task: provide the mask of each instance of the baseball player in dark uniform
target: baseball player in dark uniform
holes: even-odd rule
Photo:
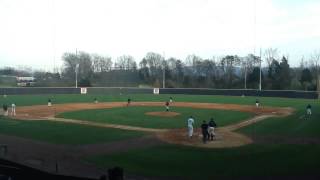
[[[208,131],[209,137],[208,135],[208,140],[211,140],[212,142],[213,138],[214,136],[215,138],[215,132],[214,131],[217,125],[216,124],[213,119],[214,118],[211,118],[208,125]]]
[[[7,104],[3,104],[3,106],[4,116],[8,116],[8,105]]]
[[[129,97],[127,101],[127,105],[128,107],[131,103],[131,99]]]
[[[165,104],[166,108],[167,113],[169,110],[169,103],[168,100]]]

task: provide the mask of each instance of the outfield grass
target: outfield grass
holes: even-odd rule
[[[279,136],[301,137],[305,137],[320,138],[320,102],[318,101],[312,103],[313,110],[313,114],[309,117],[305,119],[305,112],[306,114],[304,103],[298,101],[291,105],[296,108],[296,112],[291,115],[286,117],[276,118],[270,118],[266,120],[243,128],[239,130],[239,132],[254,136],[258,135],[259,136],[266,136],[264,135],[273,136],[281,135]]]
[[[306,119],[300,117],[302,113],[298,113],[287,117],[281,118],[270,118],[266,120],[243,128],[237,131],[251,136],[286,136],[294,138],[295,137],[320,138],[320,112],[315,112],[310,118]]]
[[[0,116],[0,133],[10,135],[32,139],[57,144],[66,144],[75,145],[86,144],[103,143],[133,138],[140,137],[146,134],[142,132],[121,130],[117,129],[107,128],[92,127],[83,125],[69,124],[59,122],[41,121],[26,121],[10,119]]]
[[[9,104],[14,101],[18,106],[35,105],[47,104],[48,98],[51,98],[53,102],[58,104],[65,103],[89,102],[93,102],[95,97],[101,102],[110,102],[121,101],[126,102],[129,96],[133,101],[157,101],[164,102],[169,100],[169,97],[173,97],[174,101],[183,102],[205,102],[212,103],[235,104],[239,104],[254,105],[255,101],[257,97],[223,96],[201,95],[162,95],[142,94],[120,95],[100,95],[102,94],[95,95],[65,94],[53,94],[49,95],[8,95],[5,99],[1,94],[0,98],[0,102],[5,102]],[[260,101],[262,106],[290,107],[300,107],[301,105],[304,107],[309,103],[313,104],[318,102],[318,100],[302,99],[277,98],[265,97],[258,97]]]
[[[181,177],[184,179],[211,179],[249,177],[261,177],[288,176],[293,177],[297,175],[310,175],[319,174],[318,169],[320,165],[320,145],[250,145],[242,147],[225,149],[205,149],[168,145],[129,151],[130,152],[117,153],[107,156],[98,156],[87,158],[87,161],[94,163],[102,167],[122,166],[128,172],[150,176]]]
[[[191,108],[177,107],[171,107],[171,111],[180,113],[180,115],[173,117],[162,117],[146,115],[145,116],[145,112],[164,111],[164,107],[138,107],[132,106],[130,107],[123,107],[107,109],[83,110],[79,111],[67,112],[58,115],[58,117],[73,119],[86,120],[98,122],[107,123],[126,125],[142,127],[151,128],[185,128],[187,119],[191,114],[195,119],[195,127],[200,127],[203,120],[207,121],[213,116],[215,120],[219,126],[223,126],[236,123],[243,120],[247,119],[253,115],[249,113],[235,111],[219,110]]]

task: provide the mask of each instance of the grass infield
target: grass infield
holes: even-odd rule
[[[150,112],[162,112],[166,109],[163,107],[136,107],[132,106],[130,107],[123,107],[106,109],[86,110],[67,112],[57,116],[60,117],[72,119],[86,120],[104,123],[118,124],[150,128],[186,128],[186,122],[187,118],[191,115],[195,118],[195,127],[200,127],[203,120],[208,121],[212,116],[216,122],[219,126],[223,126],[236,123],[240,121],[245,120],[253,116],[252,114],[243,112],[235,111],[220,110],[206,109],[200,109],[176,107],[171,107],[171,111],[176,112],[181,114],[174,117],[164,117],[145,115],[145,113]]]

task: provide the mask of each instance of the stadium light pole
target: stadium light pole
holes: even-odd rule
[[[78,86],[78,82],[77,77],[79,65],[78,62],[75,67],[75,81],[76,89]],[[76,47],[76,60],[78,60],[78,52]]]
[[[163,67],[163,88],[165,88],[165,67]]]
[[[261,83],[262,79],[261,77],[262,75],[262,71],[261,66],[262,62],[261,51],[261,47],[260,49],[260,66],[259,70],[260,68],[259,77],[259,89],[261,92],[262,88],[262,81]]]
[[[163,63],[162,67],[163,65],[163,88],[165,88],[165,55],[163,51],[163,60],[162,65]]]
[[[75,70],[76,80],[75,79],[76,83],[76,89],[78,86],[78,80],[77,76],[78,74],[79,64],[76,64]]]
[[[245,62],[245,73],[244,77],[245,75],[244,79],[245,83],[244,81],[244,89],[247,89],[247,60],[248,60],[246,57]]]

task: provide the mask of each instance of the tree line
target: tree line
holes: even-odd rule
[[[261,68],[261,75],[262,89],[283,90],[287,89],[306,90],[316,90],[319,85],[319,74],[320,52],[315,52],[307,59],[302,58],[299,67],[290,67],[289,60],[289,56],[280,55],[280,53],[277,49],[269,48],[262,53],[262,57],[251,54],[241,57],[237,55],[229,55],[204,59],[194,54],[189,55],[183,60],[172,57],[166,58],[160,54],[155,52],[148,52],[140,61],[136,61],[133,56],[125,55],[119,57],[113,60],[111,57],[83,52],[72,53],[68,52],[63,54],[62,59],[64,64],[60,71],[55,73],[38,71],[31,73],[37,80],[37,86],[74,86],[75,78],[76,65],[79,64],[79,68],[77,69],[79,86],[141,86],[162,87],[163,78],[165,77],[165,87],[170,88],[203,88],[252,89],[259,89],[260,75],[260,63],[265,62],[268,66]],[[15,70],[11,68],[2,68],[0,74],[10,75],[18,72],[22,75],[21,70]]]

